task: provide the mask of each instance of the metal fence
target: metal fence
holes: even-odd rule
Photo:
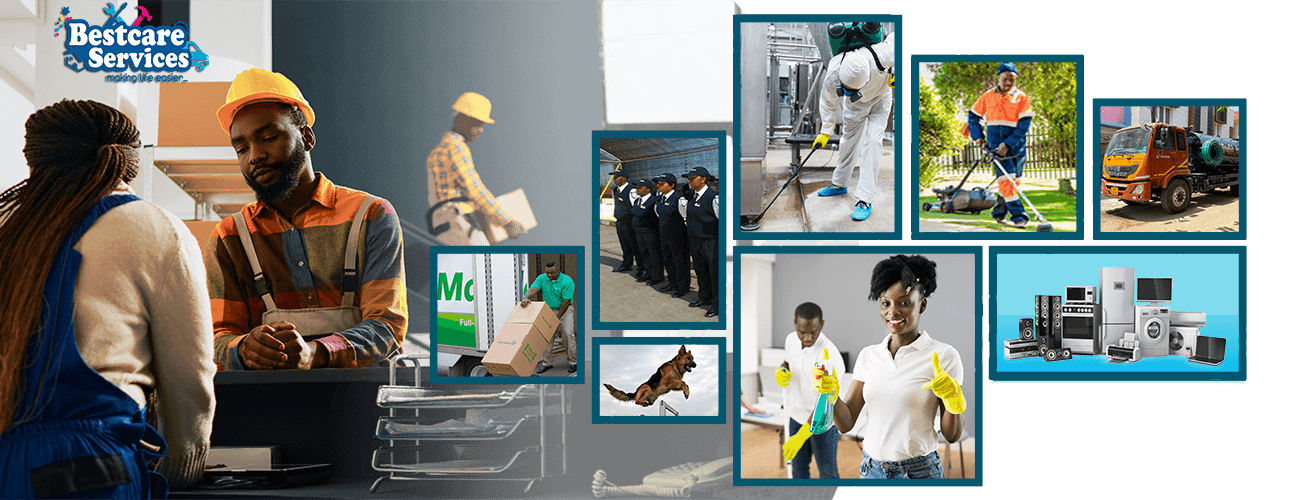
[[[1024,177],[1036,179],[1053,179],[1074,178],[1076,174],[1076,156],[1074,144],[1057,144],[1049,138],[1048,134],[1030,133],[1027,138],[1027,153],[1023,169]],[[935,158],[931,161],[940,167],[939,175],[943,177],[958,177],[964,175],[969,167],[983,155],[982,149],[974,144],[969,144],[956,153]],[[976,173],[989,173],[985,171]]]

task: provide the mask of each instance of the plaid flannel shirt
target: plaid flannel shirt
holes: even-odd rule
[[[275,305],[282,310],[341,306],[343,258],[352,220],[368,193],[334,185],[328,178],[317,172],[313,199],[289,221],[261,200],[244,206],[241,211],[251,222],[252,243],[267,280]],[[317,340],[329,350],[329,367],[365,367],[399,349],[407,330],[407,309],[402,238],[398,216],[390,203],[380,197],[366,212],[359,250],[362,259],[358,297],[362,320],[358,325]],[[255,288],[254,276],[233,220],[244,221],[240,214],[225,219],[212,230],[205,258],[213,322],[215,362],[221,369],[238,370],[245,369],[237,355],[237,345],[259,324],[266,307]]]
[[[429,155],[427,163],[433,182],[432,188],[435,202],[464,196],[472,201],[459,203],[463,213],[481,212],[492,224],[503,225],[511,223],[513,219],[507,214],[498,201],[484,185],[475,169],[469,148],[462,135],[449,131],[444,134],[440,143]]]

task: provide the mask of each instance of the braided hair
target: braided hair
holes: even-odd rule
[[[39,331],[45,281],[61,244],[100,199],[110,193],[122,182],[129,182],[137,176],[140,133],[128,117],[114,108],[98,102],[62,100],[32,114],[26,122],[26,143],[23,149],[30,171],[28,178],[0,194],[0,268],[6,271],[0,282],[0,311],[5,311],[6,321],[0,322],[0,433],[15,425],[35,418],[41,407],[21,408],[29,342],[40,345],[51,332]],[[52,360],[32,360],[48,371]]]
[[[936,263],[920,255],[895,255],[879,262],[873,270],[870,285],[869,300],[876,301],[891,286],[896,282],[903,283],[910,291],[916,287],[920,289],[923,299],[928,297],[936,290]]]

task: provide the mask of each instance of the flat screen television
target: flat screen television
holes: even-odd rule
[[[1172,298],[1172,278],[1137,278],[1136,300],[1142,302],[1160,303],[1165,302],[1171,302]]]

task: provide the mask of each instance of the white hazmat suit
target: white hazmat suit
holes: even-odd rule
[[[859,201],[870,204],[874,199],[883,148],[883,138],[893,99],[893,93],[887,78],[894,66],[894,35],[890,34],[880,43],[856,49],[833,57],[827,66],[827,71],[821,88],[820,113],[822,124],[820,133],[830,135],[834,133],[837,121],[842,110],[843,135],[840,142],[838,166],[834,171],[831,182],[835,187],[846,188],[861,153],[862,168],[854,196]],[[836,89],[840,83],[852,89],[857,88],[862,96],[856,101],[850,101],[849,96],[841,96]]]

